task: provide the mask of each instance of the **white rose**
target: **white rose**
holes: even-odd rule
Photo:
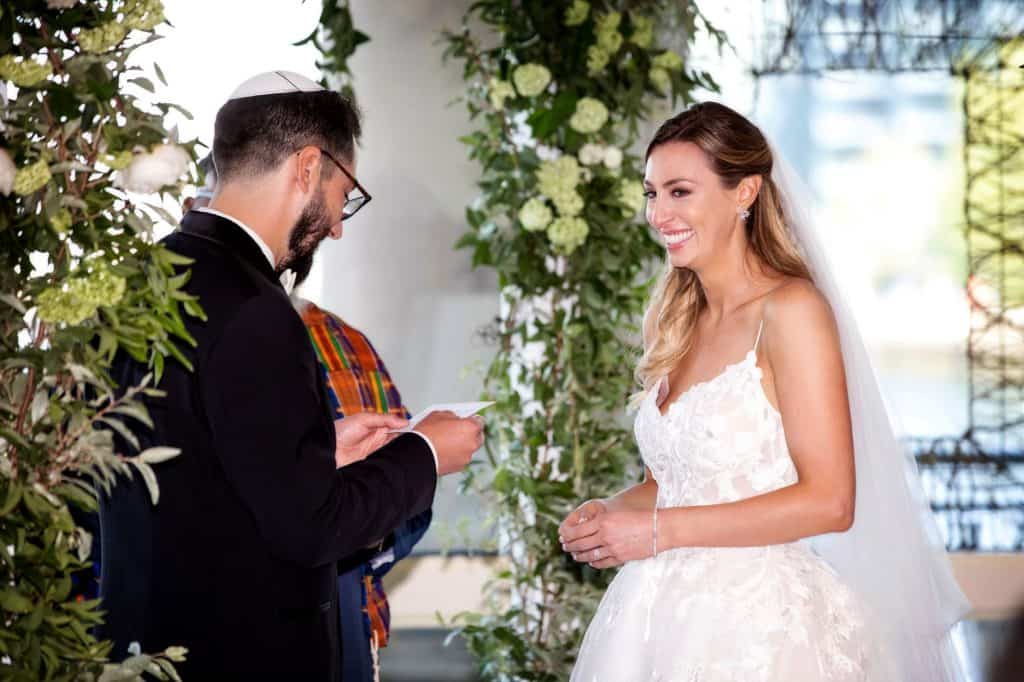
[[[162,144],[154,148],[151,152],[137,154],[128,166],[116,174],[114,184],[129,191],[144,194],[157,192],[165,186],[174,184],[184,175],[188,167],[189,157],[183,149],[174,144]]]
[[[523,365],[529,369],[534,369],[540,367],[545,361],[547,347],[545,343],[541,341],[532,341],[525,343],[520,352],[520,358]]]
[[[15,175],[17,170],[14,163],[6,149],[0,148],[0,194],[5,195],[9,195],[13,189]]]
[[[606,149],[601,145],[593,143],[586,143],[580,149],[578,154],[579,162],[586,166],[595,165],[602,162],[606,157]]]
[[[606,167],[612,170],[620,169],[623,159],[623,153],[619,148],[613,147],[607,147],[604,151],[604,155],[603,162]]]

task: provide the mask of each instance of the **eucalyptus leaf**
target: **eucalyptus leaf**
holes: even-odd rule
[[[31,612],[34,606],[34,602],[28,597],[13,588],[7,588],[0,591],[0,607],[5,611],[23,614]]]
[[[16,481],[8,479],[6,493],[3,501],[0,505],[0,518],[9,514],[21,500],[23,489],[22,485]]]
[[[85,200],[67,193],[65,193],[60,195],[60,201],[62,206],[86,211],[89,209],[89,205]]]
[[[19,314],[26,315],[27,311],[23,303],[15,296],[11,294],[4,293],[0,295],[0,301],[15,309]]]
[[[149,493],[152,504],[155,505],[159,503],[159,489],[157,480],[154,472],[148,463],[137,458],[131,458],[130,462],[134,465],[141,475]]]
[[[108,426],[124,439],[133,449],[139,449],[139,440],[135,433],[119,419],[115,417],[100,417],[97,421]]]
[[[144,404],[124,401],[119,404],[109,409],[111,413],[129,416],[137,420],[149,428],[153,428],[153,422]]]
[[[167,447],[161,446],[146,449],[139,454],[138,458],[144,462],[151,465],[163,462],[178,456],[182,451],[178,448]]]
[[[155,87],[152,82],[152,81],[147,78],[143,77],[137,77],[128,80],[128,82],[132,83],[138,86],[151,93],[155,93]]]

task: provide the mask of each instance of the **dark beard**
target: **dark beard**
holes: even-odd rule
[[[289,236],[289,248],[288,252],[278,265],[278,271],[290,268],[297,262],[311,258],[319,245],[329,234],[333,224],[328,215],[322,187],[316,195],[304,208]]]

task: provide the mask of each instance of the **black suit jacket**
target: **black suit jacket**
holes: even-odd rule
[[[231,221],[207,213],[189,212],[178,231],[164,241],[171,250],[194,259],[187,291],[198,296],[209,321],[187,320],[187,327],[198,343],[189,353],[195,372],[169,362],[160,385],[167,397],[148,401],[155,428],[143,436],[143,445],[162,444],[181,448],[181,456],[155,466],[160,492],[159,504],[151,505],[139,480],[119,484],[101,506],[102,571],[101,592],[108,622],[102,634],[116,641],[115,654],[123,654],[129,642],[138,641],[143,651],[156,652],[171,644],[189,648],[188,661],[181,667],[185,680],[336,680],[339,674],[335,562],[384,537],[406,519],[430,507],[437,482],[435,463],[428,445],[417,435],[404,435],[364,461],[336,470],[334,428],[323,381],[307,331],[256,243]],[[113,376],[121,386],[135,385],[148,370],[126,356],[117,357]]]

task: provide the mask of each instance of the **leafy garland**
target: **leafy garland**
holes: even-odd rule
[[[153,243],[154,218],[175,222],[159,205],[138,205],[131,195],[163,191],[176,198],[194,158],[193,143],[179,144],[163,125],[164,115],[177,105],[162,102],[145,108],[132,93],[155,92],[155,85],[127,61],[135,48],[157,39],[154,29],[165,21],[160,0],[19,0],[0,8],[0,91],[5,103],[0,119],[0,309],[0,620],[0,678],[26,680],[142,679],[143,671],[159,679],[178,679],[172,661],[181,661],[185,650],[175,646],[156,656],[136,654],[119,666],[104,664],[111,644],[97,640],[90,630],[103,620],[97,601],[74,598],[73,575],[88,570],[90,535],[76,525],[70,509],[96,510],[97,485],[109,489],[117,475],[137,470],[158,502],[156,479],[150,466],[178,454],[171,448],[153,448],[130,458],[115,448],[114,434],[137,450],[133,429],[152,424],[140,398],[153,395],[167,357],[189,365],[178,345],[191,343],[182,315],[203,316],[197,302],[183,292],[188,261]],[[116,387],[107,370],[119,349],[151,367],[152,375],[140,386]]]
[[[347,0],[323,0],[321,15],[317,26],[311,34],[293,45],[299,46],[311,43],[320,52],[322,59],[315,64],[323,75],[321,83],[324,87],[337,87],[351,101],[356,102],[353,86],[353,76],[348,65],[348,60],[359,46],[369,41],[370,37],[355,28]]]
[[[639,475],[639,457],[630,431],[623,427],[622,411],[632,390],[638,323],[649,286],[647,275],[664,253],[637,218],[644,205],[641,160],[631,151],[653,103],[691,102],[694,88],[718,89],[710,76],[687,68],[682,56],[657,44],[656,27],[692,39],[698,25],[723,43],[724,37],[708,24],[692,1],[645,0],[482,0],[471,4],[460,32],[445,32],[446,59],[462,60],[467,87],[466,106],[478,129],[461,139],[481,166],[480,197],[465,212],[470,228],[457,246],[471,250],[474,265],[495,268],[501,289],[500,315],[493,332],[499,348],[486,376],[487,399],[498,402],[489,412],[489,469],[478,468],[466,481],[492,502],[499,549],[508,559],[489,587],[490,613],[462,613],[456,620],[486,680],[567,680],[584,630],[611,575],[571,562],[559,547],[556,525],[584,499],[609,495]]]

